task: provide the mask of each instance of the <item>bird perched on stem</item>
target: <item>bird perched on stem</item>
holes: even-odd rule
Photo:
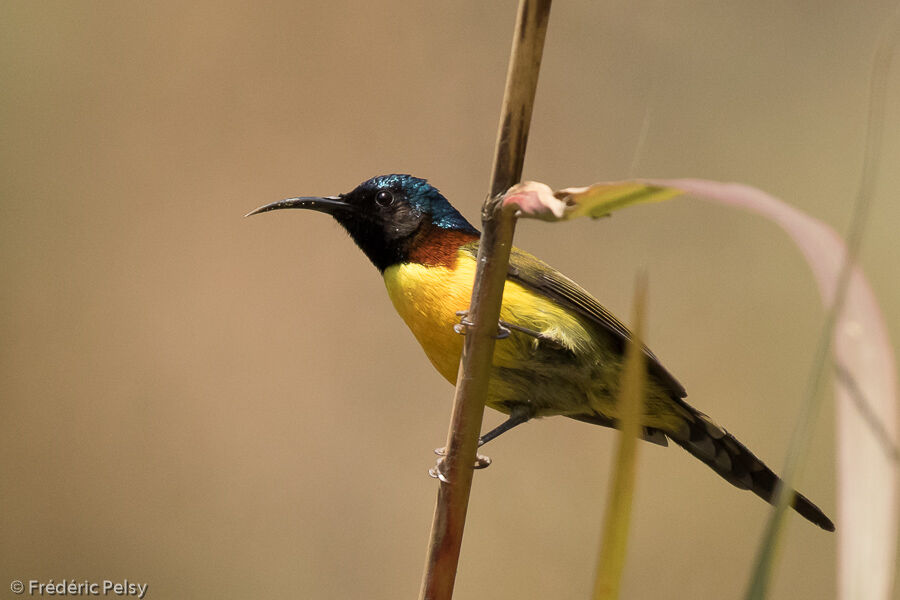
[[[513,248],[503,297],[499,340],[494,353],[487,405],[508,415],[508,420],[479,438],[480,445],[533,418],[557,415],[613,428],[619,419],[618,390],[629,330],[578,284],[532,255]],[[381,273],[391,301],[441,375],[455,383],[464,339],[458,334],[460,319],[470,302],[480,233],[425,179],[395,174],[372,178],[348,193],[336,196],[290,198],[252,210],[251,215],[290,207],[329,213],[346,231]],[[648,368],[642,427],[644,440],[665,446],[670,438],[733,485],[750,490],[766,501],[773,501],[779,478],[737,439],[684,401],[686,391],[649,350],[645,350]],[[820,509],[797,492],[792,499],[794,510],[823,529],[834,531],[834,525]]]

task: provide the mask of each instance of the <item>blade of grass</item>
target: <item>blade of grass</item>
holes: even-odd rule
[[[618,402],[621,416],[619,421],[620,435],[614,462],[614,471],[611,479],[610,494],[604,518],[604,522],[593,595],[594,600],[616,600],[619,596],[621,579],[625,561],[636,474],[637,443],[640,432],[640,418],[643,411],[646,371],[645,356],[642,350],[643,326],[645,320],[647,288],[646,275],[640,275],[636,283],[633,316],[633,335],[628,345],[622,375]]]
[[[889,598],[897,533],[898,506],[897,431],[898,406],[894,355],[884,319],[874,294],[859,266],[855,265],[852,270],[843,310],[833,328],[832,340],[838,364],[835,387],[836,394],[839,470],[839,489],[846,490],[846,497],[838,506],[839,562],[857,579],[866,579],[862,588],[856,587],[843,598]],[[654,184],[674,187],[694,196],[762,215],[782,228],[792,239],[806,260],[817,282],[823,304],[827,307],[840,285],[841,269],[848,251],[839,235],[829,226],[758,189],[743,185],[700,180],[651,180]],[[842,590],[848,579],[842,574],[839,579]],[[887,565],[874,575],[874,565]],[[871,590],[864,595],[858,592],[864,588]],[[857,550],[852,552],[843,546],[849,545]]]
[[[878,44],[870,84],[870,96],[863,167],[851,224],[847,236],[847,248],[822,329],[801,413],[792,438],[774,510],[767,525],[757,557],[746,598],[750,600],[763,600],[766,596],[778,550],[783,523],[792,495],[792,483],[805,460],[814,424],[820,408],[823,388],[833,340],[839,334],[837,330],[856,268],[856,263],[872,203],[879,162],[887,89],[887,80],[892,56],[900,35],[900,8],[894,12]],[[872,556],[871,549],[863,554],[881,565],[877,572],[870,572],[871,565],[857,563],[855,557],[847,556],[845,547],[841,549],[841,593],[844,598],[890,598],[893,572],[890,564],[884,565],[884,558],[893,556],[896,549],[896,532],[889,532],[887,539],[892,541],[889,547],[880,547],[879,556]],[[896,529],[896,507],[892,518],[886,513]],[[846,501],[852,501],[845,490],[840,492]],[[887,496],[897,498],[895,490],[888,490]],[[885,536],[873,531],[883,541]],[[850,495],[858,494],[858,490],[851,490]],[[855,565],[848,571],[847,564]]]
[[[843,600],[885,600],[895,598],[898,525],[900,518],[900,479],[897,453],[898,439],[896,375],[884,324],[875,330],[871,344],[880,344],[889,350],[875,355],[860,352],[859,339],[853,347],[845,340],[837,346],[836,353],[839,364],[838,383],[837,427],[838,517],[841,525],[838,542],[838,597]],[[859,241],[851,238],[850,243],[859,244],[875,184],[879,161],[891,62],[900,41],[900,4],[887,23],[875,56],[871,78],[865,153],[860,188]],[[851,291],[847,303],[849,309],[865,311],[871,319],[880,319],[879,307]],[[866,411],[874,406],[882,421],[888,438],[879,438]],[[853,338],[858,329],[841,331],[841,336]],[[849,374],[854,371],[866,374],[855,379]],[[888,374],[879,380],[876,373]]]

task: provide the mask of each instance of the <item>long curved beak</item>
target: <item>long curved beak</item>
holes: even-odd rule
[[[313,210],[330,214],[341,211],[351,211],[355,209],[351,204],[345,203],[340,196],[329,196],[327,197],[304,197],[290,198],[264,205],[246,214],[246,217],[269,211],[283,209],[306,209]]]

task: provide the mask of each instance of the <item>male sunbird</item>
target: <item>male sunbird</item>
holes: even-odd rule
[[[508,337],[496,343],[487,405],[509,416],[506,421],[480,438],[481,444],[532,418],[559,415],[598,425],[616,427],[619,412],[617,397],[625,347],[631,332],[582,287],[532,255],[513,248],[505,288],[499,326]],[[369,179],[348,193],[336,196],[291,198],[260,207],[249,215],[291,207],[329,213],[347,232],[383,276],[392,303],[441,375],[455,384],[464,339],[453,329],[470,303],[480,233],[426,180],[396,173]],[[685,389],[646,348],[648,374],[643,422],[643,439],[665,446],[670,438],[737,488],[748,489],[771,503],[779,478],[737,439],[684,401]],[[801,494],[795,492],[792,503],[798,513],[825,530],[834,531],[834,525],[821,510]]]

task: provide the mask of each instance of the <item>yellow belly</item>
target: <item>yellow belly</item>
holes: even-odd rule
[[[490,381],[487,405],[507,413],[513,404],[526,402],[532,406],[535,416],[588,414],[592,411],[613,419],[619,417],[616,401],[622,358],[588,322],[548,298],[534,292],[513,281],[506,281],[501,312],[501,320],[534,330],[554,341],[549,345],[531,336],[517,332],[496,345],[493,359],[494,373]],[[383,274],[387,290],[394,306],[412,332],[439,373],[451,383],[455,385],[464,338],[452,328],[460,321],[455,312],[468,309],[476,264],[470,254],[460,253],[455,268],[407,263],[389,267]],[[650,379],[644,425],[665,429],[677,425],[680,419],[668,393]]]

